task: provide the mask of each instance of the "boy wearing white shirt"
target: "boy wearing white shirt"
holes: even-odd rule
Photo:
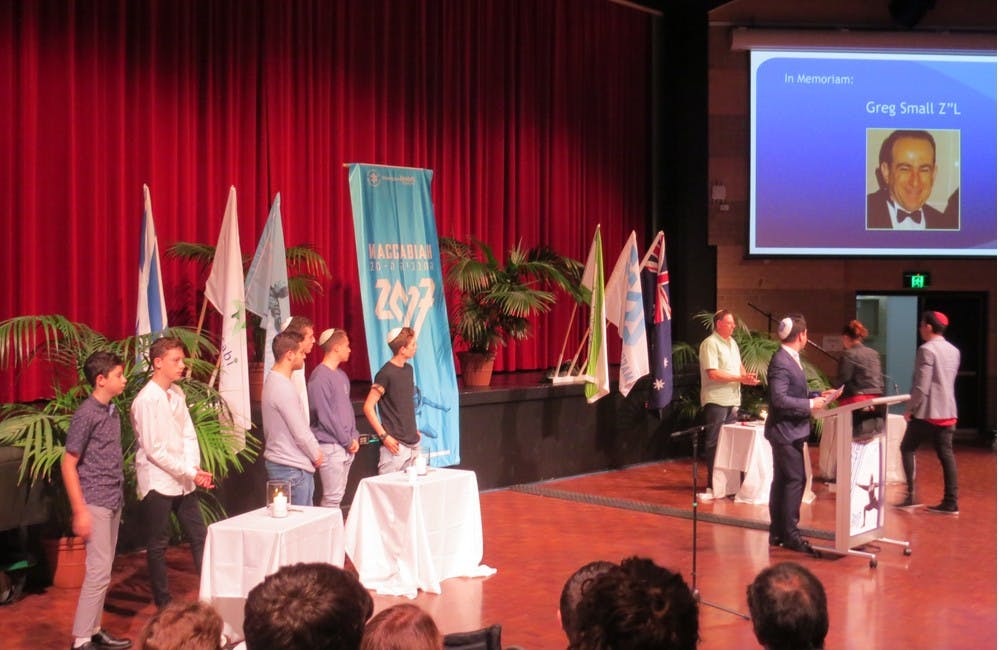
[[[196,434],[183,391],[174,383],[182,378],[185,370],[183,345],[178,338],[165,337],[155,340],[148,351],[153,373],[151,379],[132,402],[131,413],[137,446],[135,462],[138,487],[141,500],[140,509],[145,525],[148,567],[155,605],[162,610],[170,601],[165,553],[169,540],[169,514],[174,511],[190,543],[196,570],[200,575],[206,529],[200,510],[196,487],[214,488],[212,475],[200,468],[200,452]]]

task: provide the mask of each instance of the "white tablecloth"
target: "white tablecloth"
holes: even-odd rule
[[[344,561],[344,524],[340,508],[292,506],[286,518],[273,518],[265,507],[209,525],[205,546],[199,598],[214,605],[223,617],[230,638],[242,638],[242,606],[250,590],[281,567],[301,562],[324,562],[343,567]]]
[[[889,413],[887,420],[886,483],[905,483],[905,474],[902,467],[902,458],[899,450],[906,427],[906,422],[902,415]],[[819,461],[819,474],[823,478],[833,481],[836,477],[837,458],[836,443],[836,433],[832,430],[824,433],[821,439]]]
[[[362,585],[381,594],[415,597],[418,589],[433,593],[441,593],[440,582],[449,578],[463,576],[470,577],[492,575],[496,570],[481,564],[483,544],[478,485],[474,471],[433,468],[412,483],[403,471],[363,479],[358,486],[345,527],[346,551],[357,569]]]
[[[769,503],[769,496],[773,475],[773,458],[770,444],[764,437],[764,425],[761,421],[724,425],[720,431],[712,479],[714,497],[718,499],[733,494],[737,502],[761,505]],[[812,474],[808,445],[803,449],[806,474],[806,484],[802,502],[810,503],[816,498],[812,490]],[[745,475],[741,484],[740,479],[741,471]]]

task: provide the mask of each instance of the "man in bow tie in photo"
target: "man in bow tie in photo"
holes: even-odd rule
[[[932,192],[937,173],[936,146],[934,138],[927,130],[895,130],[883,141],[879,153],[879,164],[876,173],[880,189],[868,195],[867,212],[867,229],[919,230],[930,229],[938,230],[959,229],[958,209],[947,209],[943,212],[926,203]]]

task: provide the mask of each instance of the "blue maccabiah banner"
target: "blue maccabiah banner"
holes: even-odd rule
[[[373,375],[393,356],[386,342],[387,333],[394,327],[410,326],[416,331],[418,350],[412,361],[415,373],[417,425],[422,434],[421,445],[432,452],[432,465],[447,466],[459,463],[459,408],[457,383],[442,278],[438,240],[431,196],[432,170],[370,165],[349,164],[349,178],[368,355]]]

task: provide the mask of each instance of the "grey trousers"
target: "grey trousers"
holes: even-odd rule
[[[400,441],[399,446],[398,454],[392,454],[383,444],[380,448],[378,468],[378,475],[404,470],[414,462],[416,448],[419,448],[419,443],[412,447]]]
[[[320,477],[322,492],[320,507],[339,507],[345,492],[350,468],[354,459],[354,454],[350,453],[339,444],[320,443],[319,447],[323,455],[323,462],[317,471]]]
[[[72,630],[73,636],[79,638],[90,637],[100,625],[105,599],[109,585],[117,541],[122,510],[115,511],[99,506],[87,504],[92,524],[90,537],[86,543],[86,573],[79,597]]]

